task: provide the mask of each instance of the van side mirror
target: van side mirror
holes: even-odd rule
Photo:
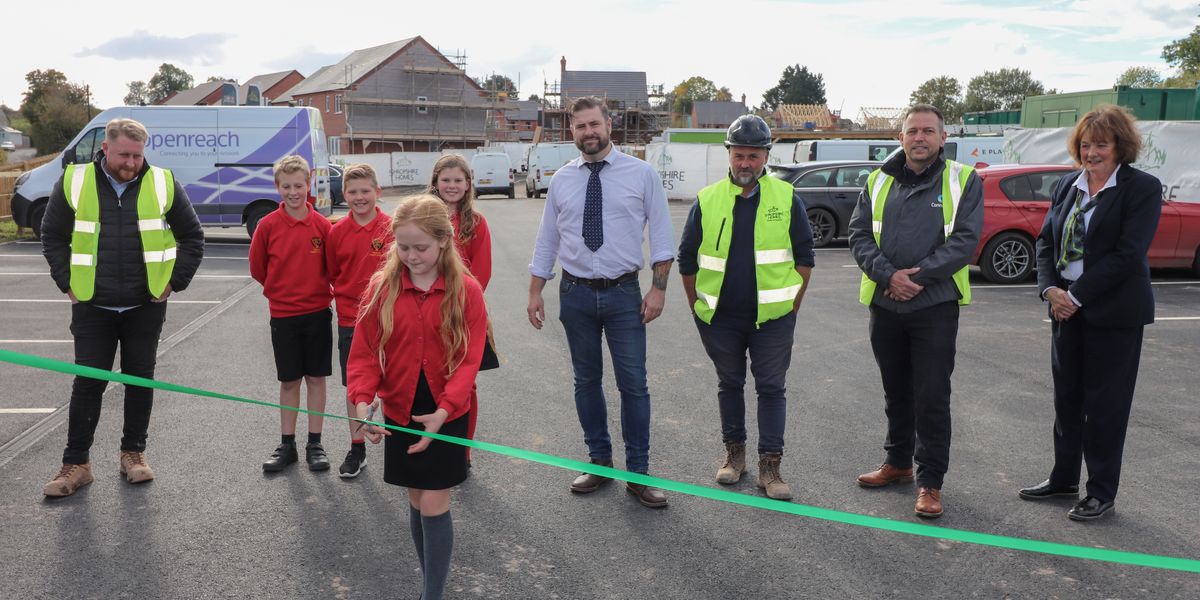
[[[64,169],[69,165],[74,163],[76,159],[76,147],[72,147],[64,150],[62,157],[62,165]]]

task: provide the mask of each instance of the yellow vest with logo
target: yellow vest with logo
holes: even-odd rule
[[[164,219],[173,204],[174,190],[173,174],[168,170],[151,166],[142,177],[137,201],[138,223],[150,294],[156,298],[161,296],[170,280],[176,256],[176,238]],[[68,166],[64,174],[63,189],[67,200],[75,215],[75,223],[71,241],[70,289],[79,301],[89,301],[94,295],[100,225],[100,208],[96,182],[97,170],[94,163]]]
[[[960,201],[974,168],[951,160],[946,160],[942,175],[942,191],[941,195],[944,221],[943,228],[945,239],[951,235]],[[872,209],[872,228],[875,241],[879,245],[883,226],[884,206],[894,178],[877,168],[868,177],[867,188]],[[959,305],[970,305],[971,293],[969,282],[969,267],[965,266],[951,276],[960,294]],[[859,299],[862,304],[869,306],[874,298],[877,284],[864,273],[861,278]]]
[[[754,228],[755,267],[758,303],[756,325],[781,317],[793,310],[794,299],[804,284],[802,276],[796,271],[790,235],[793,194],[793,186],[774,177],[764,176],[759,179],[760,197]],[[700,204],[702,237],[698,252],[699,271],[696,276],[697,299],[694,306],[695,314],[706,323],[710,323],[718,306],[732,234],[733,206],[742,189],[727,177],[699,191],[698,200]]]

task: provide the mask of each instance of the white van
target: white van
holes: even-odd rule
[[[804,162],[831,160],[882,161],[896,148],[900,146],[900,142],[896,139],[890,140],[818,140],[797,143],[793,158],[795,163]]]
[[[106,123],[115,118],[133,118],[146,126],[150,135],[145,148],[146,160],[152,165],[170,169],[185,190],[203,226],[245,227],[251,236],[259,220],[277,207],[279,200],[272,172],[273,164],[285,155],[300,154],[315,171],[310,191],[315,208],[325,216],[331,213],[328,155],[320,111],[310,107],[171,106],[125,106],[105,110],[95,117],[74,137],[57,159],[24,174],[17,180],[13,204],[14,218],[19,225],[31,227],[40,237],[41,220],[53,186],[61,178],[66,165],[90,162],[101,147]]]
[[[1006,164],[1003,151],[1005,139],[1001,136],[965,137],[950,136],[946,139],[947,157],[973,167],[980,168],[991,165]],[[951,156],[949,151],[953,143],[956,152]]]
[[[471,157],[470,164],[473,175],[472,185],[475,191],[475,196],[479,197],[486,194],[502,194],[511,199],[515,197],[515,188],[513,171],[508,154],[503,152],[478,152]]]
[[[530,147],[527,157],[528,172],[526,178],[526,193],[528,198],[537,198],[549,188],[551,178],[558,169],[580,155],[578,148],[572,143],[540,143]]]

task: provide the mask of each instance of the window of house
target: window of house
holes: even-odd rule
[[[330,112],[330,96],[327,94],[324,99],[325,101],[325,109],[324,109],[326,113]]]
[[[335,113],[339,114],[343,112],[343,95],[339,94],[335,96]]]
[[[420,114],[427,114],[428,110],[428,106],[424,103],[428,102],[428,98],[425,96],[417,96],[417,112]]]

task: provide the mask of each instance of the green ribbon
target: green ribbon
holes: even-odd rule
[[[801,504],[780,501],[630,472],[528,450],[422,431],[344,416],[307,410],[118,373],[37,356],[0,349],[0,361],[56,372],[119,383],[293,411],[330,418],[356,421],[528,461],[606,477],[727,503],[869,528],[1001,548],[1178,571],[1200,573],[1200,560],[1074,545],[1012,537],[862,515]]]

